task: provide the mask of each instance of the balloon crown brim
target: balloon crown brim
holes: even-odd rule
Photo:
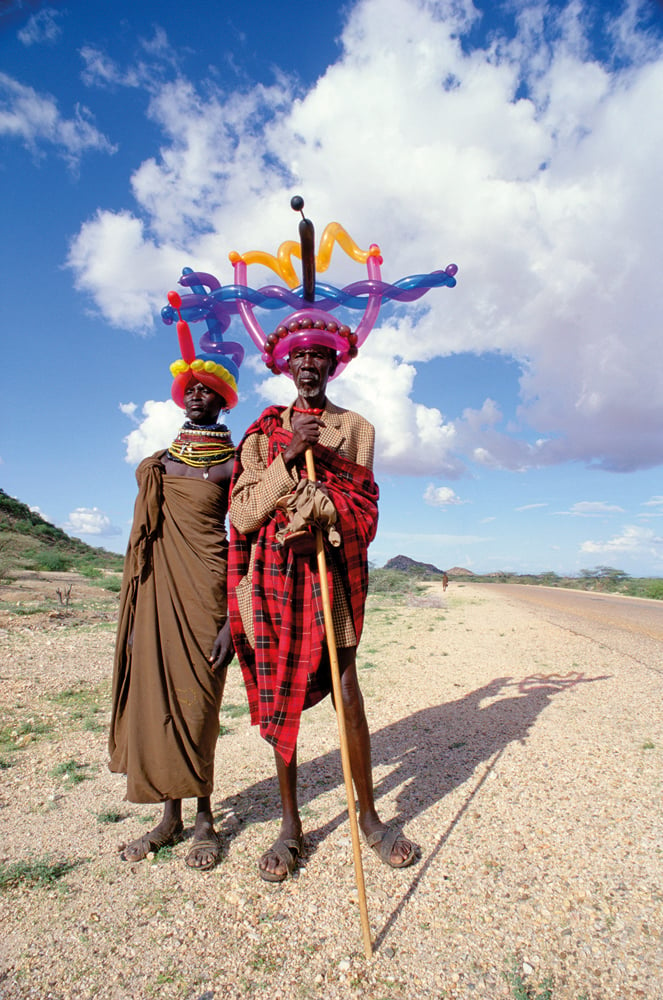
[[[289,316],[266,338],[263,348],[262,359],[270,370],[275,373],[289,374],[289,356],[295,349],[314,346],[324,346],[336,352],[337,362],[346,364],[358,354],[357,337],[347,325],[341,324],[329,314],[319,310],[310,308],[297,311]]]

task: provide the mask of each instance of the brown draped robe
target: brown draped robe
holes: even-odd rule
[[[109,741],[110,771],[127,774],[127,798],[136,803],[209,796],[213,787],[214,752],[219,731],[219,714],[225,673],[212,673],[209,659],[215,639],[226,618],[227,539],[225,525],[229,488],[201,479],[165,475],[160,452],[141,462],[136,473],[139,485],[131,536],[125,562],[114,667],[111,724]]]

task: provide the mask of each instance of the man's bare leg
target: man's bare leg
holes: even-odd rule
[[[275,748],[274,755],[282,807],[282,823],[278,839],[283,842],[294,841],[301,846],[302,834],[302,828],[298,808],[297,785],[297,753],[296,748],[293,757],[288,765]],[[287,877],[289,869],[285,862],[271,848],[262,855],[259,861],[259,869],[279,881]],[[294,862],[300,852],[290,849]]]
[[[341,685],[349,753],[352,775],[359,804],[359,824],[366,837],[387,829],[386,824],[382,823],[375,808],[371,756],[370,735],[366,718],[363,699],[359,685],[356,667],[356,648],[340,648],[338,652],[339,668],[341,675]],[[390,857],[392,865],[397,867],[412,856],[414,846],[405,836],[400,836],[393,845]]]
[[[136,862],[144,859],[148,853],[154,852],[165,846],[169,846],[177,842],[180,838],[183,830],[182,817],[182,799],[165,800],[163,816],[159,824],[152,830],[128,844],[122,853],[123,858],[130,862]]]

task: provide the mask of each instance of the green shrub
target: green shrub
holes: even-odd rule
[[[78,866],[81,862],[58,861],[54,862],[46,857],[41,859],[37,858],[30,861],[21,861],[10,863],[0,863],[0,888],[4,889],[12,885],[30,885],[34,886],[43,885],[51,885]]]
[[[127,814],[116,809],[107,809],[97,814],[97,822],[100,824],[114,824],[122,821],[127,818]]]
[[[35,568],[39,571],[64,572],[68,571],[71,567],[72,563],[71,557],[61,552],[54,550],[47,550],[37,554],[35,558]]]
[[[415,583],[413,576],[400,570],[386,569],[372,569],[369,574],[369,593],[382,593],[403,594],[411,592],[413,590]]]
[[[87,579],[96,580],[103,577],[103,570],[99,567],[90,563],[81,563],[77,568],[78,572]]]
[[[646,587],[646,596],[651,599],[663,600],[663,579],[654,579],[649,582]]]
[[[54,526],[48,523],[41,521],[32,521],[33,526],[32,533],[38,536],[48,539],[59,540],[62,534],[62,532]]]
[[[89,775],[87,772],[89,768],[89,764],[83,764],[72,759],[68,761],[60,763],[50,770],[51,777],[63,777],[70,786],[76,785],[88,779]]]

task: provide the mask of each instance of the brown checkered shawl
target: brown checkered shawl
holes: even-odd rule
[[[259,724],[261,734],[289,763],[295,750],[302,710],[320,701],[332,689],[326,663],[324,617],[315,556],[296,556],[276,542],[276,534],[288,521],[284,512],[276,508],[255,534],[242,535],[231,524],[228,581],[229,612],[234,641],[247,690],[252,724]],[[334,453],[331,449],[317,445],[314,450],[317,479],[325,484],[338,513],[338,526],[343,541],[339,550],[327,547],[329,592],[333,603],[331,560],[336,558],[338,575],[343,581],[358,643],[361,634],[368,583],[367,547],[376,534],[378,490],[371,471]],[[269,438],[269,463],[286,448],[293,435],[282,424],[283,407],[269,407],[248,430],[244,439],[259,432]],[[252,545],[255,549],[251,586],[256,648],[250,646],[244,631],[235,589],[248,573]],[[237,451],[233,476],[233,487],[242,472],[242,442]]]

